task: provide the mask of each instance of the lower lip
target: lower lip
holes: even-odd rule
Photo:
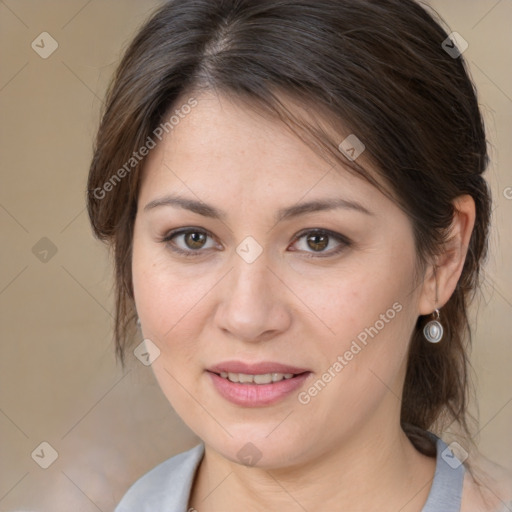
[[[292,378],[268,384],[248,384],[234,383],[212,372],[208,372],[215,387],[222,397],[231,402],[237,405],[249,407],[268,406],[276,403],[302,386],[304,382],[310,374],[310,372],[303,373]]]

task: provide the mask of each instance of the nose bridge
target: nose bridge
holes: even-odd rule
[[[240,293],[242,298],[246,296],[251,300],[254,293],[258,297],[260,297],[269,291],[269,287],[272,274],[269,268],[272,264],[269,251],[264,248],[254,237],[249,235],[244,238],[235,248],[236,254],[233,254],[232,263],[234,266],[231,277],[231,284],[235,293]]]
[[[255,260],[247,260],[242,256],[238,255],[234,256],[233,261],[234,268],[231,273],[230,280],[230,298],[237,302],[238,306],[243,307],[248,303],[252,304],[256,307],[260,307],[265,304],[269,305],[272,301],[271,297],[274,287],[271,282],[272,274],[269,267],[270,263],[268,260],[267,255],[262,253]]]

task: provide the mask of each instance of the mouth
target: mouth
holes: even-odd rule
[[[306,369],[271,362],[254,364],[233,361],[219,364],[206,370],[217,392],[225,399],[239,406],[251,407],[268,406],[280,401],[303,385],[305,381],[312,372]]]

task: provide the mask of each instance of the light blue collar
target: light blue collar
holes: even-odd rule
[[[461,461],[457,458],[449,446],[443,441],[432,433],[428,433],[436,442],[437,453],[436,458],[436,469],[430,492],[426,503],[421,512],[459,512],[462,498],[463,483],[465,474],[465,468]]]
[[[189,512],[188,504],[195,476],[204,454],[204,444],[202,443],[189,450],[167,460],[147,473],[132,485],[115,510],[117,512]],[[461,503],[462,491],[465,469],[463,464],[457,458],[449,447],[439,438],[432,433],[428,433],[436,443],[437,452],[436,459],[436,469],[429,495],[422,512],[459,512]]]

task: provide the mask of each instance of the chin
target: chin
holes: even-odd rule
[[[300,454],[297,449],[301,444],[292,433],[284,430],[278,434],[274,433],[267,437],[267,433],[272,431],[275,425],[270,428],[258,429],[255,436],[255,428],[240,428],[236,434],[228,428],[233,437],[226,435],[219,439],[218,437],[198,435],[210,447],[223,457],[235,463],[250,467],[257,467],[263,469],[278,469],[296,463]]]

